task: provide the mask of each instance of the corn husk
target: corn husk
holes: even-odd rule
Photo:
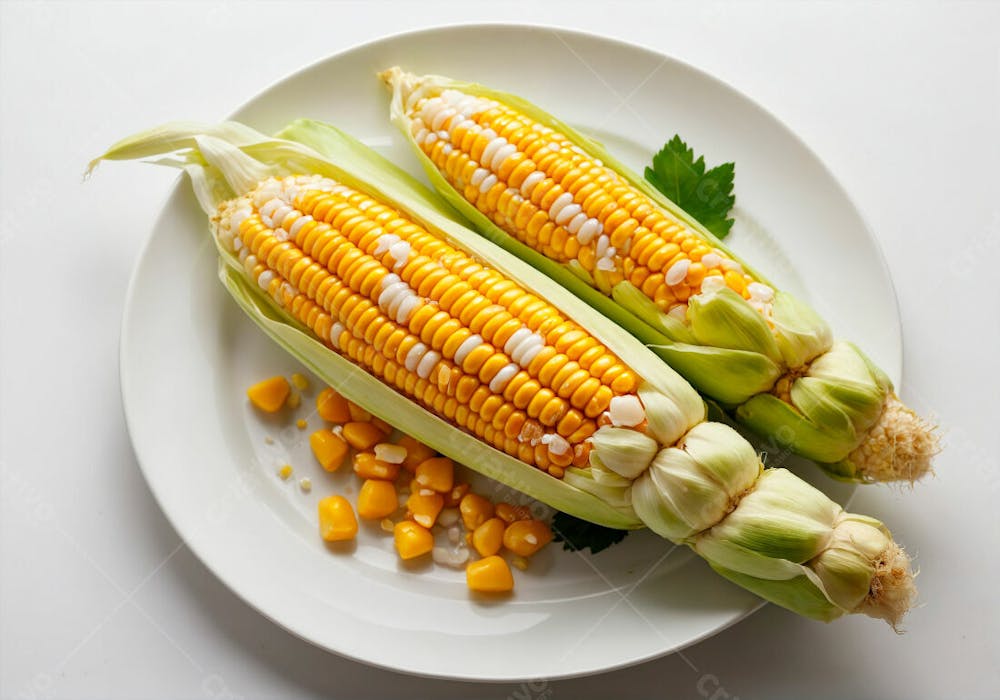
[[[883,524],[875,519],[848,513],[830,499],[783,468],[764,470],[757,484],[722,522],[692,538],[691,546],[721,574],[769,600],[794,607],[806,616],[828,621],[847,613],[860,612],[885,620],[895,627],[916,596],[912,575],[902,575],[903,570],[909,571],[909,561]]]

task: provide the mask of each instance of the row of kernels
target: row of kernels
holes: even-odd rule
[[[746,298],[746,288],[752,279],[722,253],[714,250],[655,206],[647,198],[597,161],[590,162],[585,154],[549,128],[540,139],[536,129],[529,130],[521,120],[532,121],[503,104],[495,110],[478,115],[475,140],[448,150],[447,168],[436,149],[422,144],[426,153],[465,194],[469,200],[504,229],[550,257],[562,260],[577,259],[587,272],[612,273],[604,285],[595,277],[596,285],[611,287],[617,280],[629,278],[636,286],[651,278],[647,295],[665,310],[679,307],[682,313],[688,297],[699,292],[703,281],[713,270],[723,264],[725,284]],[[562,216],[564,208],[581,221],[589,215],[602,224],[607,239],[606,250],[621,249],[626,256],[619,272],[616,261],[598,271],[601,254],[584,242],[567,233],[569,214]],[[508,156],[499,167],[492,161],[479,168],[477,152],[489,153],[494,144],[509,143],[497,152]],[[486,174],[488,167],[498,173],[488,179],[489,188],[463,186],[472,171]],[[517,190],[530,172],[531,191]],[[464,161],[463,184],[458,186],[460,164]],[[509,122],[518,124],[514,132],[503,128]],[[664,285],[663,272],[671,278]]]

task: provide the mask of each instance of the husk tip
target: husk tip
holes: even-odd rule
[[[917,596],[917,590],[909,556],[898,544],[892,541],[875,563],[875,570],[869,589],[869,593],[856,611],[874,618],[886,620],[896,633],[902,633],[900,624],[906,612],[912,608]]]
[[[908,482],[912,484],[927,474],[932,472],[932,458],[940,452],[936,425],[925,420],[900,401],[894,393],[887,399],[879,420],[869,431],[864,440],[849,456],[862,480],[874,482]]]

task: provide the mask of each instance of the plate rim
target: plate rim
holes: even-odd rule
[[[730,83],[683,59],[641,43],[558,24],[498,21],[464,22],[459,21],[430,25],[384,35],[352,44],[293,70],[267,84],[225,116],[224,120],[233,120],[266,93],[326,63],[357,51],[367,50],[380,44],[448,31],[470,31],[499,28],[513,31],[540,30],[612,44],[616,49],[637,50],[657,59],[671,62],[732,93],[773,122],[813,159],[841,196],[853,206],[866,237],[874,247],[878,264],[887,283],[898,341],[894,350],[895,365],[902,375],[903,344],[902,327],[898,295],[884,251],[864,212],[829,166],[800,135],[760,102]],[[335,648],[300,631],[296,625],[276,618],[255,601],[238,580],[232,580],[218,569],[198,539],[189,536],[188,528],[179,523],[177,513],[167,508],[148,470],[149,459],[136,437],[136,409],[130,409],[130,376],[125,367],[128,350],[129,328],[139,285],[139,272],[154,243],[154,233],[161,225],[173,200],[185,193],[184,173],[178,173],[163,198],[133,264],[125,294],[119,329],[118,357],[119,389],[126,431],[141,473],[156,505],[186,546],[212,575],[247,606],[283,630],[319,649],[371,667],[424,678],[483,683],[503,683],[537,680],[533,677],[518,675],[473,676],[457,673],[441,673],[403,665],[392,665],[356,654],[347,647]],[[764,599],[758,599],[723,623],[710,628],[680,644],[598,667],[545,675],[547,681],[583,677],[623,669],[677,653],[722,632],[747,618],[768,604]],[[856,489],[848,498],[848,504],[856,494]],[[901,377],[890,377],[897,383]]]

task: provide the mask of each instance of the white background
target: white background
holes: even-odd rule
[[[244,4],[240,3],[0,3],[0,487],[0,697],[379,697],[404,693],[414,698],[740,697],[1000,697],[1000,562],[997,365],[1000,336],[1000,175],[1000,6],[993,4],[634,3],[423,3]],[[239,601],[181,544],[143,483],[125,429],[118,392],[117,345],[124,293],[134,261],[175,174],[151,168],[107,167],[86,184],[80,180],[86,162],[124,134],[173,118],[216,120],[288,72],[345,48],[397,31],[450,23],[488,20],[529,21],[598,32],[648,46],[704,68],[759,101],[800,134],[841,179],[882,242],[899,296],[904,328],[903,397],[942,424],[947,446],[933,478],[912,490],[865,487],[852,506],[888,521],[918,559],[922,606],[910,614],[902,637],[867,619],[845,619],[826,627],[769,607],[734,628],[674,656],[594,678],[528,685],[471,685],[412,678],[361,666],[321,651],[287,634]]]

